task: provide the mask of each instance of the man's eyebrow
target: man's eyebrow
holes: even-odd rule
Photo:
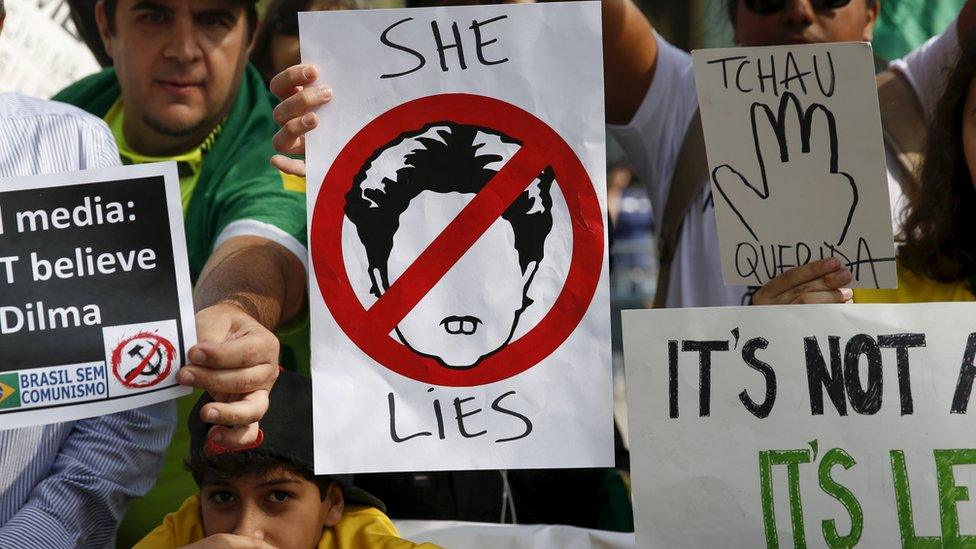
[[[136,11],[141,10],[161,12],[167,12],[172,10],[168,6],[151,0],[141,0],[133,5],[130,9],[130,11]]]

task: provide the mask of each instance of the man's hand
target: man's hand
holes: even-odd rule
[[[852,302],[853,294],[851,289],[842,287],[851,281],[853,274],[836,258],[829,258],[793,268],[772,279],[755,292],[752,299],[752,305],[803,304],[846,303]]]
[[[219,424],[210,433],[211,439],[226,447],[240,447],[254,442],[258,434],[258,420],[267,412],[269,391],[278,375],[278,363],[279,343],[274,334],[236,305],[229,303],[218,303],[196,313],[198,344],[190,349],[188,355],[190,362],[179,371],[178,380],[182,385],[191,385],[209,391],[216,402],[205,405],[201,410],[201,419],[207,423]]]
[[[305,134],[318,126],[318,118],[314,111],[332,98],[332,90],[327,85],[312,86],[318,77],[318,71],[313,65],[296,65],[286,69],[274,77],[270,83],[270,91],[282,101],[274,110],[274,118],[281,127],[273,139],[273,145],[280,154],[273,156],[270,163],[283,172],[302,177],[306,175],[305,161],[291,158],[283,155],[305,155]]]
[[[248,537],[231,534],[215,534],[192,544],[183,547],[180,549],[276,549],[265,541]]]

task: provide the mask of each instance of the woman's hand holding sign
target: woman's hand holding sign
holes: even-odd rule
[[[754,293],[751,304],[758,305],[806,304],[843,303],[851,303],[853,296],[852,289],[842,287],[852,281],[852,273],[838,258],[828,258],[794,268],[772,279]]]
[[[718,166],[712,173],[716,189],[755,240],[763,244],[783,238],[783,227],[794,225],[804,234],[824,234],[824,244],[840,246],[845,241],[858,201],[858,188],[852,177],[838,169],[838,141],[834,116],[824,105],[814,104],[804,110],[795,96],[788,92],[783,94],[777,113],[762,103],[754,103],[751,110],[752,131],[761,179],[760,186],[755,186],[739,171],[727,164]],[[849,204],[846,208],[821,209],[815,206],[825,202],[824,196],[839,197],[829,202]],[[779,242],[788,245],[797,243]]]

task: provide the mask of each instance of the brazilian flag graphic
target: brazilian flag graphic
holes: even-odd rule
[[[7,373],[5,374],[0,374],[0,410],[20,407],[21,405],[19,382],[18,373]]]

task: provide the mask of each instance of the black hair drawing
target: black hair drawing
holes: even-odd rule
[[[352,188],[346,195],[345,214],[356,227],[358,235],[366,251],[372,294],[378,297],[390,285],[387,267],[394,236],[400,225],[400,217],[411,201],[424,191],[443,193],[457,192],[475,194],[482,190],[521,143],[492,129],[449,122],[434,122],[414,131],[405,132],[375,152],[354,177]],[[555,176],[551,167],[547,167],[516,199],[501,216],[510,223],[514,234],[514,244],[523,274],[534,261],[537,266],[544,256],[544,243],[553,225],[551,189]],[[372,173],[379,170],[375,165],[383,157],[392,154],[400,165],[393,173]],[[532,302],[526,297],[525,307]]]

